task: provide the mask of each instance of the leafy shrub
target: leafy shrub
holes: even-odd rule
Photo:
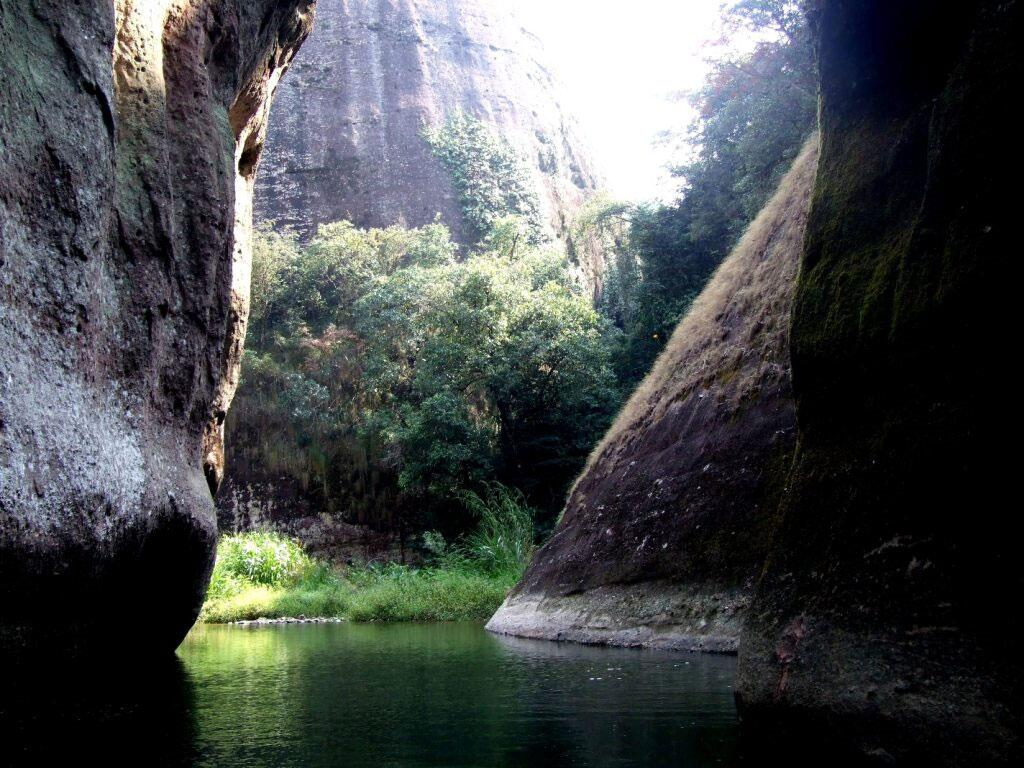
[[[307,555],[298,542],[276,533],[260,532],[222,537],[218,548],[218,560],[200,619],[209,623],[284,617],[341,617],[356,621],[441,621],[486,619],[497,609],[521,574],[528,554],[532,544],[529,515],[519,495],[498,486],[479,500],[481,519],[479,538],[450,545],[439,532],[426,535],[435,555],[429,568],[418,568],[392,563],[347,569],[343,577],[328,564]]]
[[[310,557],[298,541],[275,532],[260,531],[222,536],[218,544],[216,563],[200,619],[207,622],[237,621],[262,617],[273,618],[301,616],[316,617],[339,616],[346,613],[350,588],[328,564]]]
[[[449,550],[449,545],[442,533],[433,530],[424,532],[421,538],[423,549],[429,556],[436,559],[445,557]]]
[[[211,581],[211,592],[220,595],[229,595],[243,584],[273,587],[288,586],[296,582],[314,565],[297,541],[275,532],[265,531],[223,536],[218,545],[216,563]]]
[[[483,241],[499,221],[510,216],[518,217],[525,223],[527,244],[536,245],[543,241],[539,199],[527,172],[525,164],[510,145],[482,121],[457,110],[438,128],[425,131],[424,135],[434,153],[444,164],[460,197],[460,204],[464,217],[474,229],[478,238]]]

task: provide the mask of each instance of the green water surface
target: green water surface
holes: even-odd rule
[[[94,675],[88,689],[41,696],[35,685],[7,754],[32,764],[71,743],[83,761],[112,764],[226,766],[448,766],[685,766],[692,768],[733,764],[736,752],[737,726],[732,690],[736,660],[727,657],[639,650],[602,648],[496,637],[477,624],[336,625],[241,627],[197,626],[170,663],[158,671],[125,669],[122,675]]]

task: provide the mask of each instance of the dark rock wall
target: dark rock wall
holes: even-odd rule
[[[537,553],[524,579],[487,626],[493,631],[537,637],[735,652],[740,624],[767,549],[780,489],[774,480],[788,464],[794,446],[795,420],[789,369],[789,320],[792,295],[816,165],[817,142],[812,138],[775,195],[716,274],[674,334],[668,346],[594,454],[571,493],[564,516],[550,541]]]
[[[724,649],[726,638],[741,636],[737,692],[748,754],[765,763],[996,766],[1022,763],[1022,622],[1016,606],[1024,588],[1013,509],[1012,397],[1005,394],[1015,346],[1015,214],[1022,163],[1007,120],[1021,81],[1021,4],[986,0],[958,3],[821,0],[811,5],[821,73],[821,148],[791,313],[792,401],[775,389],[783,424],[797,424],[792,461],[743,465],[777,491],[778,507],[751,498],[748,473],[715,474],[729,468],[720,455],[697,469],[694,456],[731,448],[734,459],[767,444],[757,435],[764,408],[721,409],[731,418],[716,419],[667,373],[688,359],[679,353],[700,339],[693,314],[682,323],[672,347],[597,452],[569,500],[564,522],[489,626],[497,631],[580,640]],[[711,313],[724,345],[742,328],[754,339],[772,338],[772,325],[758,323],[764,304]],[[733,368],[711,347],[694,346],[713,395],[731,392]],[[761,575],[746,610],[735,611],[742,572]],[[742,282],[714,286],[708,290],[738,297]]]
[[[513,4],[499,0],[450,0],[440,3],[405,0],[320,0],[317,29],[302,50],[278,96],[257,194],[257,216],[295,227],[309,235],[319,224],[347,218],[360,226],[421,225],[432,222],[439,212],[459,242],[472,245],[476,238],[466,227],[447,171],[435,157],[421,135],[425,126],[437,126],[457,108],[492,125],[517,148],[532,173],[553,233],[564,234],[572,211],[596,185],[594,172],[574,126],[560,104],[558,86],[545,65],[540,42],[517,22]]]
[[[0,648],[96,647],[127,625],[136,633],[129,651],[169,651],[179,642],[198,613],[212,561],[216,527],[211,492],[221,473],[220,425],[233,392],[248,306],[248,234],[251,187],[273,88],[313,21],[311,0],[172,0],[62,3],[45,0],[0,0],[0,346]]]
[[[837,749],[901,764],[960,765],[1021,764],[1022,576],[1014,502],[1013,397],[1011,350],[1017,347],[1014,268],[1020,249],[1015,229],[1022,164],[1019,144],[1008,131],[1009,106],[1020,99],[1022,30],[1020,2],[848,2],[817,2],[814,14],[821,70],[821,159],[795,303],[792,340],[799,446],[775,542],[742,637],[738,691],[744,719],[752,728],[764,724],[773,741],[793,744],[778,728],[791,723],[799,740],[816,733]]]

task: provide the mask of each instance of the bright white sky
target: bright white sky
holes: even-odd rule
[[[637,201],[672,197],[675,187],[664,167],[671,158],[669,151],[654,146],[659,131],[683,127],[692,113],[685,101],[671,100],[671,94],[694,90],[701,85],[705,71],[706,43],[716,38],[721,0],[514,0],[525,27],[543,39],[551,66],[566,87],[568,107],[574,112],[613,197]]]

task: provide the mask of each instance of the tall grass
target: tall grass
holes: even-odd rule
[[[484,619],[493,614],[515,582],[472,569],[430,566],[425,568],[411,568],[407,566],[394,564],[386,566],[350,571],[348,577],[354,587],[345,617],[354,621],[394,622],[399,621],[443,621]]]
[[[262,617],[275,618],[290,616],[324,617],[341,615],[347,607],[348,592],[342,579],[328,565],[309,556],[297,541],[275,532],[258,531],[249,533],[223,536],[218,543],[216,562],[200,619],[209,622],[222,622]]]
[[[423,542],[429,562],[422,568],[394,564],[337,570],[307,554],[297,541],[273,532],[255,532],[221,537],[218,547],[217,561],[200,620],[213,623],[261,618],[306,617],[344,618],[355,621],[445,621],[489,618],[524,572],[533,551],[533,526],[531,513],[521,493],[495,484],[481,494],[468,494],[463,501],[479,520],[475,531],[450,544],[437,532],[427,532]]]
[[[463,502],[478,519],[477,528],[465,538],[462,547],[467,559],[478,564],[488,572],[518,581],[532,557],[534,546],[533,516],[521,491],[495,483],[489,487],[483,496],[471,492],[463,495]]]

